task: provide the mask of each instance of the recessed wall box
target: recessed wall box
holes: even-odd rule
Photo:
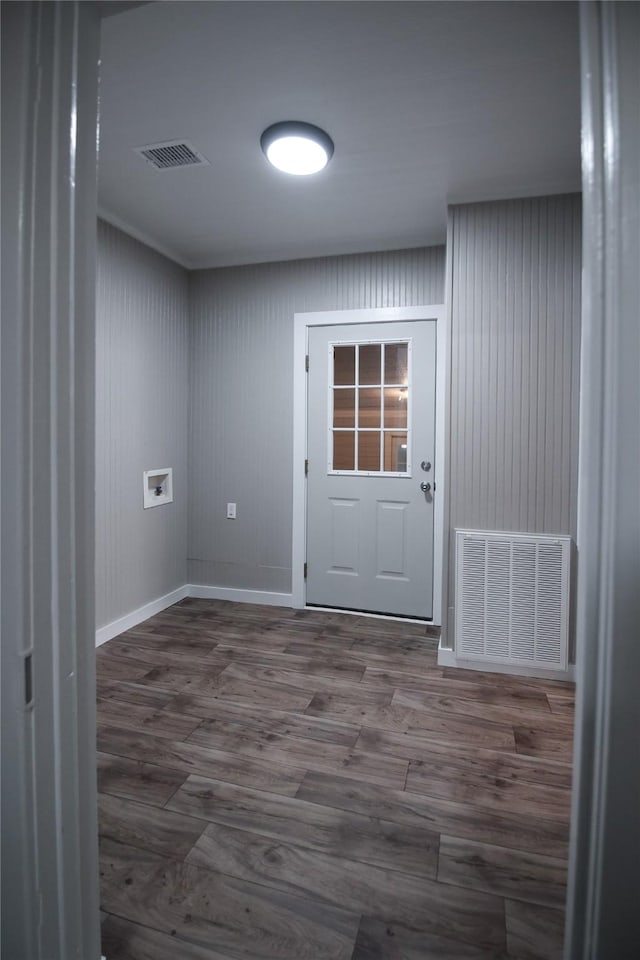
[[[173,502],[172,468],[163,468],[144,471],[143,476],[144,509]]]

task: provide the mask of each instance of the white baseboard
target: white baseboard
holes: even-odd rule
[[[571,682],[575,682],[575,665],[570,663],[567,670],[543,670],[538,668],[518,665],[471,660],[464,660],[457,657],[454,650],[450,648],[439,646],[437,662],[440,667],[455,667],[479,671],[553,680],[559,680]]]
[[[188,585],[183,585],[175,590],[140,607],[128,614],[96,630],[95,643],[97,647],[125,631],[137,625],[188,596]]]
[[[261,591],[196,584],[187,584],[187,596],[202,599],[215,599],[254,604],[259,604],[288,607],[293,607],[293,593],[279,593],[267,591]]]
[[[173,591],[96,630],[95,643],[97,647],[187,597],[206,599],[216,599],[247,603],[289,607],[293,607],[293,597],[291,593],[278,593],[267,591],[259,591],[195,584],[186,584]]]
[[[438,651],[437,662],[439,666],[455,667],[457,664],[455,653],[453,649],[442,646],[440,641]]]

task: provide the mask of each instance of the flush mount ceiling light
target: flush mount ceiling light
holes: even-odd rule
[[[334,145],[328,134],[314,125],[297,121],[285,121],[270,126],[263,133],[260,141],[263,152],[272,165],[283,172],[301,176],[317,173],[325,167],[333,155]]]

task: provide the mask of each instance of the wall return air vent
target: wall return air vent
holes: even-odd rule
[[[570,538],[456,529],[456,652],[457,658],[566,671],[568,655]]]
[[[200,165],[210,165],[208,160],[194,148],[192,144],[185,140],[177,140],[147,145],[134,148],[135,151],[158,170],[163,170]]]

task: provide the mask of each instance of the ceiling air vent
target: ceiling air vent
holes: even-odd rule
[[[199,165],[209,165],[209,161],[192,146],[187,140],[177,140],[134,148],[136,153],[140,155],[157,169],[162,170]]]

